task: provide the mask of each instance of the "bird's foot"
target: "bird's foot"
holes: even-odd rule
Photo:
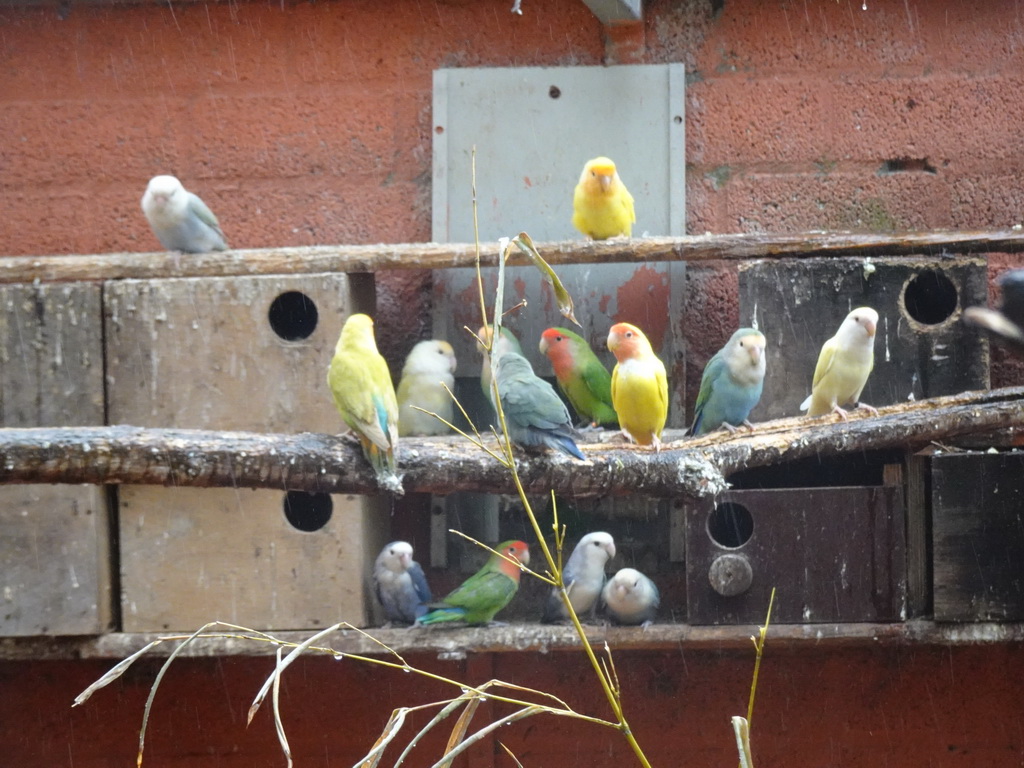
[[[505,627],[509,625],[508,622],[494,620],[490,620],[485,626],[489,628],[500,627]]]
[[[879,415],[878,409],[872,406],[862,402],[857,402],[857,408],[867,410],[871,415],[875,416]]]
[[[750,431],[754,431],[755,427],[754,424],[747,419],[744,419],[741,425],[747,427]]]
[[[720,427],[727,431],[732,435],[738,431],[737,427],[727,422],[723,422]]]
[[[662,447],[662,443],[659,436],[655,435],[652,440],[651,444],[655,453],[659,453]]]
[[[645,620],[640,626],[642,631],[646,632],[649,627],[653,625],[653,620]]]
[[[837,414],[843,422],[849,421],[847,411],[837,405],[833,405],[832,412]]]

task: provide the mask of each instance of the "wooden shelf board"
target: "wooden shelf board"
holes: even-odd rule
[[[837,624],[771,625],[767,639],[771,647],[817,645],[829,646],[956,645],[1015,643],[1024,641],[1024,623],[941,623],[921,620],[890,624],[855,623]],[[460,628],[370,629],[374,637],[401,654],[426,653],[454,659],[473,653],[543,652],[573,651],[579,643],[571,627],[517,624],[499,627]],[[167,656],[187,634],[133,633],[112,633],[96,637],[41,637],[0,639],[0,660],[123,659],[154,640],[172,637],[149,651],[155,657]],[[679,624],[658,624],[648,628],[588,626],[588,637],[597,647],[607,642],[613,651],[685,649],[750,649],[756,625],[718,626],[698,626]],[[194,640],[180,655],[196,657],[225,656],[261,656],[274,654],[275,644],[223,632],[221,636]],[[349,629],[329,635],[315,645],[347,654],[382,655],[382,648],[360,633]],[[301,643],[315,633],[311,630],[269,633],[283,642]]]

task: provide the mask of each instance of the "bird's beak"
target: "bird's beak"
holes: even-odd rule
[[[549,344],[547,338],[542,337],[539,343],[539,350],[542,354],[546,354],[549,347]]]
[[[754,366],[758,365],[761,359],[763,352],[762,348],[755,344],[750,348],[749,352],[752,362]]]
[[[876,323],[870,320],[868,320],[865,325],[869,338],[873,338],[876,334]]]
[[[399,556],[400,563],[407,569],[411,563],[411,556],[404,553]]]
[[[607,192],[609,188],[612,181],[612,175],[600,174],[598,177],[599,184],[603,192]]]
[[[609,542],[607,549],[609,553],[609,559],[613,559],[616,555],[616,551],[615,547],[614,542]]]

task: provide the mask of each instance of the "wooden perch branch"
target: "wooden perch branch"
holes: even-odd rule
[[[552,489],[563,495],[581,497],[639,493],[650,496],[707,495],[723,491],[729,475],[741,469],[773,465],[812,456],[830,456],[899,447],[912,448],[965,435],[1010,428],[1024,430],[1024,387],[970,393],[886,407],[878,417],[855,416],[847,423],[835,423],[832,418],[790,418],[762,424],[755,431],[680,439],[681,435],[666,435],[672,442],[658,454],[617,443],[584,443],[585,462],[554,454],[534,456],[518,453],[520,475],[528,492],[542,494]],[[309,433],[289,435],[115,426],[111,427],[0,429],[0,483],[131,484],[201,487],[240,487],[337,493],[377,493],[376,483],[354,439]],[[402,440],[398,459],[405,491],[444,494],[459,490],[513,493],[511,477],[498,463],[460,437]]]
[[[0,283],[89,281],[133,278],[142,279],[335,272],[350,273],[397,269],[437,269],[474,266],[476,250],[472,244],[411,243],[405,244],[346,245],[227,251],[209,254],[129,253],[11,257],[0,259]],[[641,238],[624,241],[585,242],[581,240],[541,243],[537,247],[550,264],[607,263],[644,263],[654,261],[738,260],[756,258],[855,256],[890,256],[928,254],[952,254],[1024,251],[1024,232],[1008,230],[984,231],[939,231],[895,234],[811,233],[768,235],[758,233]],[[496,266],[498,247],[496,243],[481,244],[482,264]]]

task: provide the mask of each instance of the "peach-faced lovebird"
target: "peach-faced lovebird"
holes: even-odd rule
[[[160,243],[167,249],[189,253],[199,253],[224,250],[228,247],[216,217],[198,196],[186,190],[176,176],[160,175],[151,179],[141,201],[142,209]]]
[[[580,417],[595,426],[618,427],[618,420],[611,403],[611,375],[584,339],[568,329],[558,327],[545,329],[538,347],[551,361],[559,387]]]
[[[494,550],[510,558],[512,562],[494,553],[482,568],[439,602],[431,604],[431,610],[417,619],[417,624],[431,624],[444,622],[461,621],[471,625],[487,624],[491,622],[496,613],[505,607],[517,592],[520,582],[520,569],[516,563],[529,564],[529,552],[527,544],[521,541],[512,540],[501,543]]]
[[[635,221],[634,200],[619,176],[614,162],[606,157],[597,157],[586,163],[574,191],[572,224],[584,235],[594,240],[603,240],[623,235],[630,238],[632,225]]]
[[[563,581],[574,611],[579,618],[585,613],[594,613],[606,580],[605,565],[616,553],[613,537],[608,532],[592,532],[585,535],[576,546],[563,570]],[[553,587],[546,601],[541,621],[548,624],[569,619],[568,613],[557,589]]]
[[[430,414],[436,414],[451,424],[453,413],[453,402],[449,391],[454,391],[454,373],[457,363],[452,345],[442,340],[426,340],[416,344],[406,358],[397,392],[399,408],[399,436],[425,436],[446,434],[451,430],[444,422]]]
[[[853,403],[877,414],[877,410],[858,401],[873,366],[874,358],[874,344],[879,313],[868,307],[861,307],[851,311],[844,320],[836,334],[825,342],[820,352],[813,378],[812,393],[800,406],[801,410],[807,410],[809,416],[818,416],[834,412],[843,420],[847,420],[847,413],[841,406]]]
[[[522,354],[522,349],[519,340],[513,331],[502,324],[498,340],[493,344],[492,353],[497,359],[505,352],[513,352],[517,354]],[[488,402],[493,402],[491,363],[490,356],[485,347],[478,342],[476,347],[482,356],[481,381],[481,388]],[[477,337],[483,342],[490,343],[492,335],[492,328],[489,324],[478,329]]]
[[[668,407],[668,387],[665,367],[655,354],[648,339],[637,327],[627,323],[619,323],[612,326],[608,338],[608,346],[618,360],[612,375],[612,399],[623,433],[631,440],[641,445],[653,445],[656,450],[660,450],[660,437],[667,419]]]
[[[427,605],[433,598],[421,567],[413,558],[413,547],[406,541],[394,541],[385,546],[376,559],[373,576],[375,593],[383,608],[387,621],[391,623],[410,625],[427,612]]]
[[[741,328],[734,333],[724,347],[714,354],[705,367],[695,408],[695,416],[691,434],[696,435],[706,434],[723,426],[731,432],[742,423],[752,427],[746,419],[761,397],[766,369],[765,338],[759,331],[749,328]]]
[[[398,440],[398,404],[387,364],[377,350],[374,336],[372,319],[364,314],[353,314],[345,321],[329,367],[327,379],[337,408],[346,423],[358,437],[365,455],[372,466],[382,487],[401,493],[401,485],[395,473],[396,466],[395,451]]]
[[[608,615],[615,623],[626,625],[649,625],[653,620],[660,602],[659,592],[655,584],[646,576],[633,568],[625,568],[618,571],[605,585],[602,595],[602,600]]]
[[[575,433],[567,407],[548,382],[536,376],[529,361],[521,355],[511,352],[506,352],[498,358],[496,375],[498,392],[510,440],[521,447],[530,448],[542,446],[562,451],[579,459],[585,458],[574,441]]]

